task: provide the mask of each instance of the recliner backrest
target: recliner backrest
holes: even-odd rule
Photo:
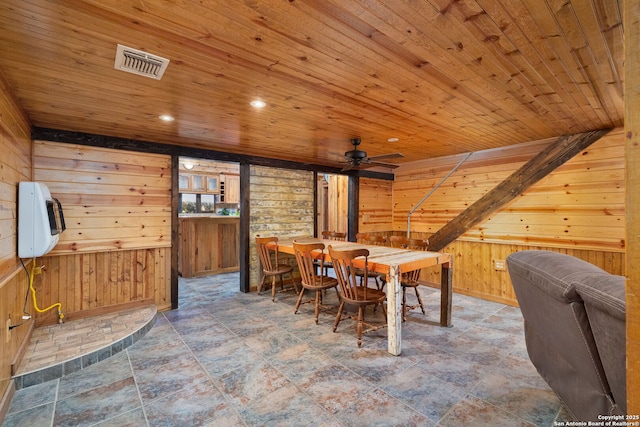
[[[574,257],[550,251],[521,251],[510,255],[507,259],[508,270],[524,318],[525,338],[530,359],[540,374],[565,404],[570,413],[577,419],[598,421],[598,416],[615,412],[615,406],[583,301],[578,292],[576,284],[581,282],[586,274],[608,274],[594,265]]]

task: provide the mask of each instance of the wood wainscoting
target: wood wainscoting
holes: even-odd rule
[[[495,268],[495,261],[504,261],[510,254],[524,250],[547,250],[567,254],[584,260],[612,274],[625,275],[625,254],[621,252],[576,249],[491,243],[461,240],[456,240],[441,251],[452,255],[453,263],[453,291],[459,293],[514,306],[518,305],[509,274],[507,269],[501,270]],[[439,272],[434,269],[425,269],[420,277],[427,282],[439,284],[440,280]],[[426,236],[416,236],[421,239]]]
[[[159,311],[170,309],[170,248],[150,248],[144,249],[72,254],[70,255],[47,256],[37,259],[37,265],[45,265],[44,273],[35,276],[34,285],[36,292],[38,306],[42,309],[60,301],[66,319],[86,317],[135,305],[150,303],[155,303]],[[57,321],[56,309],[36,314],[37,326]]]
[[[13,390],[12,373],[11,368],[15,361],[20,359],[34,325],[33,321],[22,321],[23,308],[28,287],[28,278],[23,268],[19,264],[15,266],[14,273],[0,279],[0,317],[2,321],[2,333],[0,333],[0,356],[1,360],[0,367],[0,423],[3,418],[3,412],[7,411]],[[27,300],[27,312],[32,314],[33,310],[30,300]],[[10,330],[5,325],[8,320],[11,325],[21,325]]]

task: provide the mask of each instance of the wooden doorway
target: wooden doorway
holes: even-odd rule
[[[317,205],[317,227],[318,231],[328,230],[342,232],[347,232],[348,228],[348,189],[349,177],[344,175],[330,174],[318,174],[318,179],[317,186],[318,190]]]

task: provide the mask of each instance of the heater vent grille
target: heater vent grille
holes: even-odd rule
[[[162,77],[170,61],[164,58],[118,44],[114,66],[114,68],[124,71],[155,79],[160,80]]]

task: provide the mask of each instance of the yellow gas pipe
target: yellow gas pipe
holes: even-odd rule
[[[43,267],[36,267],[36,263],[34,258],[31,271],[30,278],[30,283],[29,285],[32,293],[32,297],[35,310],[39,313],[42,313],[48,311],[57,306],[58,308],[58,323],[63,323],[64,314],[62,312],[61,307],[61,303],[56,303],[44,309],[40,309],[37,304],[36,295],[36,291],[33,286],[34,278],[35,274],[41,274]]]

